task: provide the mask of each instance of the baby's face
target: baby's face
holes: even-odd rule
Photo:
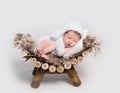
[[[68,31],[70,32],[65,33],[64,38],[63,37],[64,43],[66,48],[70,48],[76,45],[79,40],[80,40],[80,36],[72,31]]]

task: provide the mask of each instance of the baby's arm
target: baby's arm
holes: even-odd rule
[[[71,48],[65,48],[64,42],[63,41],[63,37],[62,37],[57,40],[56,41],[56,52],[58,56],[62,56],[68,52]]]

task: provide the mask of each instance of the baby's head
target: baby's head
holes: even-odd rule
[[[70,48],[74,47],[81,38],[81,34],[74,30],[69,30],[65,32],[64,35],[63,40],[66,48]]]

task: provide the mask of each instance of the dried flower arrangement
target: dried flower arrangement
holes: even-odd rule
[[[97,38],[91,35],[88,35],[83,41],[83,50],[80,52],[71,56],[66,58],[62,57],[58,57],[58,56],[52,54],[48,54],[48,55],[50,59],[48,60],[45,59],[40,57],[35,45],[35,41],[33,39],[30,34],[28,34],[18,33],[14,38],[14,44],[16,48],[17,46],[17,48],[22,50],[23,59],[24,57],[26,62],[28,60],[30,59],[33,63],[36,68],[40,68],[44,70],[47,70],[52,73],[55,72],[62,73],[66,70],[72,69],[71,68],[71,67],[77,64],[79,63],[77,62],[82,62],[85,57],[86,57],[88,53],[95,52],[96,55],[100,50],[100,44],[97,40]]]

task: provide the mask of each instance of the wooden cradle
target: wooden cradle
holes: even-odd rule
[[[99,46],[100,46],[99,42],[95,39],[97,38],[90,35],[85,38],[83,42],[83,50],[78,53],[71,56],[67,58],[60,57],[50,54],[48,54],[48,55],[50,59],[51,60],[46,60],[40,57],[39,56],[37,52],[37,50],[35,46],[35,43],[31,36],[29,34],[25,34],[19,33],[17,34],[16,35],[14,39],[14,45],[18,48],[22,50],[23,57],[24,57],[27,62],[28,59],[32,59],[31,60],[35,66],[32,73],[34,75],[33,80],[31,84],[32,87],[34,88],[38,88],[40,84],[45,73],[49,73],[53,74],[55,73],[59,74],[66,73],[68,75],[72,82],[74,86],[80,86],[81,82],[78,75],[76,70],[75,69],[74,65],[78,64],[79,62],[83,62],[82,61],[87,54],[92,52],[94,49],[96,54],[100,49]]]

